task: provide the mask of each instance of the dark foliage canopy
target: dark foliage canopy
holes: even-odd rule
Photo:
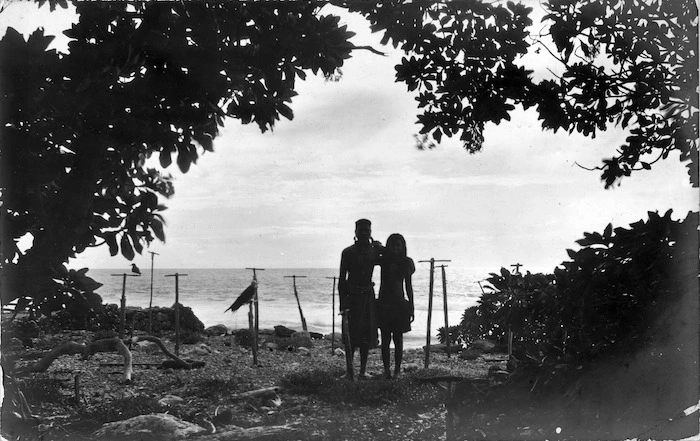
[[[51,39],[38,30],[26,41],[11,27],[0,45],[2,110],[0,187],[2,191],[2,303],[19,298],[23,304],[42,305],[44,314],[60,309],[77,295],[53,279],[61,279],[68,259],[92,246],[107,244],[112,255],[120,253],[129,260],[155,238],[165,240],[160,199],[174,194],[170,177],[144,165],[149,157],[157,155],[163,168],[174,162],[185,173],[203,151],[213,151],[212,141],[226,116],[257,125],[265,132],[281,117],[292,119],[291,103],[297,78],[305,79],[306,70],[331,76],[350,55],[352,33],[338,23],[339,17],[319,15],[312,2],[288,2],[271,5],[254,2],[207,3],[189,2],[76,2],[80,21],[65,33],[71,40],[68,55],[46,50]],[[34,244],[23,256],[17,247],[16,240],[30,233]]]

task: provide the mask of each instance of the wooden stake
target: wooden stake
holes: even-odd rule
[[[294,293],[298,306],[299,311],[301,318],[302,326],[304,331],[308,331],[306,321],[304,317],[299,298],[296,286],[296,278],[306,278],[306,276],[302,276],[293,275],[289,276],[283,276],[286,278],[293,278],[293,285]]]
[[[125,294],[126,284],[126,279],[128,276],[137,277],[140,275],[134,274],[120,273],[122,274],[111,274],[111,276],[120,276],[123,278],[122,283],[122,294],[120,304],[120,315],[119,336],[120,340],[124,338],[125,328],[125,314],[126,298]]]
[[[427,332],[425,354],[424,367],[426,370],[429,366],[430,353],[431,335],[431,327],[432,305],[433,298],[434,278],[434,272],[435,262],[451,262],[451,260],[437,260],[432,258],[429,260],[423,260],[418,262],[421,263],[426,262],[430,263],[429,293],[428,317],[427,322]]]
[[[166,275],[164,277],[175,277],[175,329],[176,333],[175,348],[175,353],[178,357],[179,355],[180,328],[179,323],[179,312],[180,308],[179,299],[179,276],[187,276],[187,274],[174,273],[176,274]]]
[[[332,302],[332,326],[331,351],[331,355],[335,354],[334,353],[335,333],[335,295],[336,281],[339,277],[325,277],[328,279],[333,279]]]
[[[448,319],[447,291],[446,287],[446,283],[445,268],[448,266],[443,264],[444,265],[440,265],[441,269],[442,278],[443,296],[443,303],[445,326],[446,345],[447,357],[449,358],[451,357],[450,342],[450,337]]]
[[[149,312],[149,326],[148,333],[152,335],[152,311],[153,289],[154,266],[154,256],[159,254],[151,251],[147,251],[151,254],[151,270],[150,277],[151,275],[150,285],[150,289]]]
[[[250,330],[253,355],[253,361],[254,365],[257,365],[258,346],[259,322],[259,308],[258,299],[257,276],[256,271],[264,271],[265,269],[261,268],[249,267],[248,270],[253,270],[253,280],[256,282],[254,290],[254,295],[252,307],[249,308],[249,326]],[[253,327],[250,323],[251,322],[250,313],[254,314]]]

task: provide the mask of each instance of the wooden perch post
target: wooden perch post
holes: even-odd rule
[[[286,278],[293,278],[293,287],[294,293],[298,306],[299,312],[301,317],[302,327],[304,331],[308,331],[307,324],[305,319],[303,313],[300,303],[299,296],[297,291],[296,282],[296,278],[306,278],[306,276],[290,275],[292,276],[283,276]]]
[[[166,275],[164,277],[175,277],[175,329],[176,333],[175,348],[175,354],[179,356],[179,347],[180,335],[179,316],[180,309],[179,298],[179,276],[187,276],[187,274],[174,273],[176,274]]]
[[[259,324],[259,315],[258,292],[257,274],[256,271],[263,271],[266,269],[260,268],[250,267],[246,270],[253,270],[253,279],[255,283],[253,302],[249,306],[249,326],[253,356],[253,361],[254,365],[257,365],[258,344]]]
[[[444,265],[440,265],[442,278],[443,296],[444,322],[445,320],[445,342],[446,346],[447,356],[449,359],[451,356],[450,343],[450,336],[448,320],[448,313],[447,294],[446,281],[445,268],[448,266],[443,264]]]
[[[424,368],[427,369],[429,366],[430,353],[431,335],[431,327],[432,305],[433,300],[434,278],[434,272],[435,262],[449,262],[452,260],[437,260],[433,258],[429,260],[422,260],[418,262],[421,263],[427,262],[430,263],[429,290],[429,303],[428,307],[427,330],[427,334],[425,352]]]
[[[336,281],[339,277],[325,277],[328,279],[333,279],[332,302],[332,326],[331,351],[331,355],[335,354],[334,353],[335,333],[335,295]]]
[[[150,278],[151,276],[150,283],[150,289],[149,312],[149,326],[148,330],[149,334],[152,334],[152,314],[153,292],[153,288],[154,266],[154,256],[159,254],[151,251],[147,251],[151,254],[151,267]]]
[[[126,279],[128,276],[137,277],[140,275],[136,274],[131,274],[124,273],[120,274],[112,274],[112,276],[122,276],[122,292],[120,304],[120,314],[119,337],[120,339],[124,339],[125,329],[125,314],[126,298],[125,294],[126,288]]]

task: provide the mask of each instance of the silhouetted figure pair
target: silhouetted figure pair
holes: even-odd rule
[[[395,375],[399,374],[403,348],[403,333],[408,331],[413,320],[413,294],[411,276],[415,270],[413,261],[406,256],[406,246],[404,238],[398,234],[392,234],[387,241],[387,248],[383,247],[381,243],[372,239],[371,232],[371,222],[366,219],[361,219],[356,222],[355,231],[355,243],[342,251],[338,287],[340,299],[340,310],[343,317],[343,339],[346,349],[346,378],[354,380],[354,351],[359,348],[360,358],[360,367],[359,378],[366,378],[366,371],[369,349],[377,347],[377,328],[381,328],[382,340],[382,356],[386,378],[391,378],[389,345],[393,338],[395,346]],[[375,265],[381,265],[382,270],[379,300],[375,300],[373,273]]]

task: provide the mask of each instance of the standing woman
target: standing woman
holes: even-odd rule
[[[378,323],[381,334],[381,347],[385,378],[391,378],[390,361],[390,341],[394,341],[395,356],[394,377],[401,373],[401,364],[403,353],[403,333],[411,331],[411,324],[414,319],[414,303],[412,283],[412,275],[415,271],[415,266],[413,260],[407,256],[406,242],[403,236],[399,234],[391,234],[387,240],[384,255],[380,258],[381,278],[378,301]]]

